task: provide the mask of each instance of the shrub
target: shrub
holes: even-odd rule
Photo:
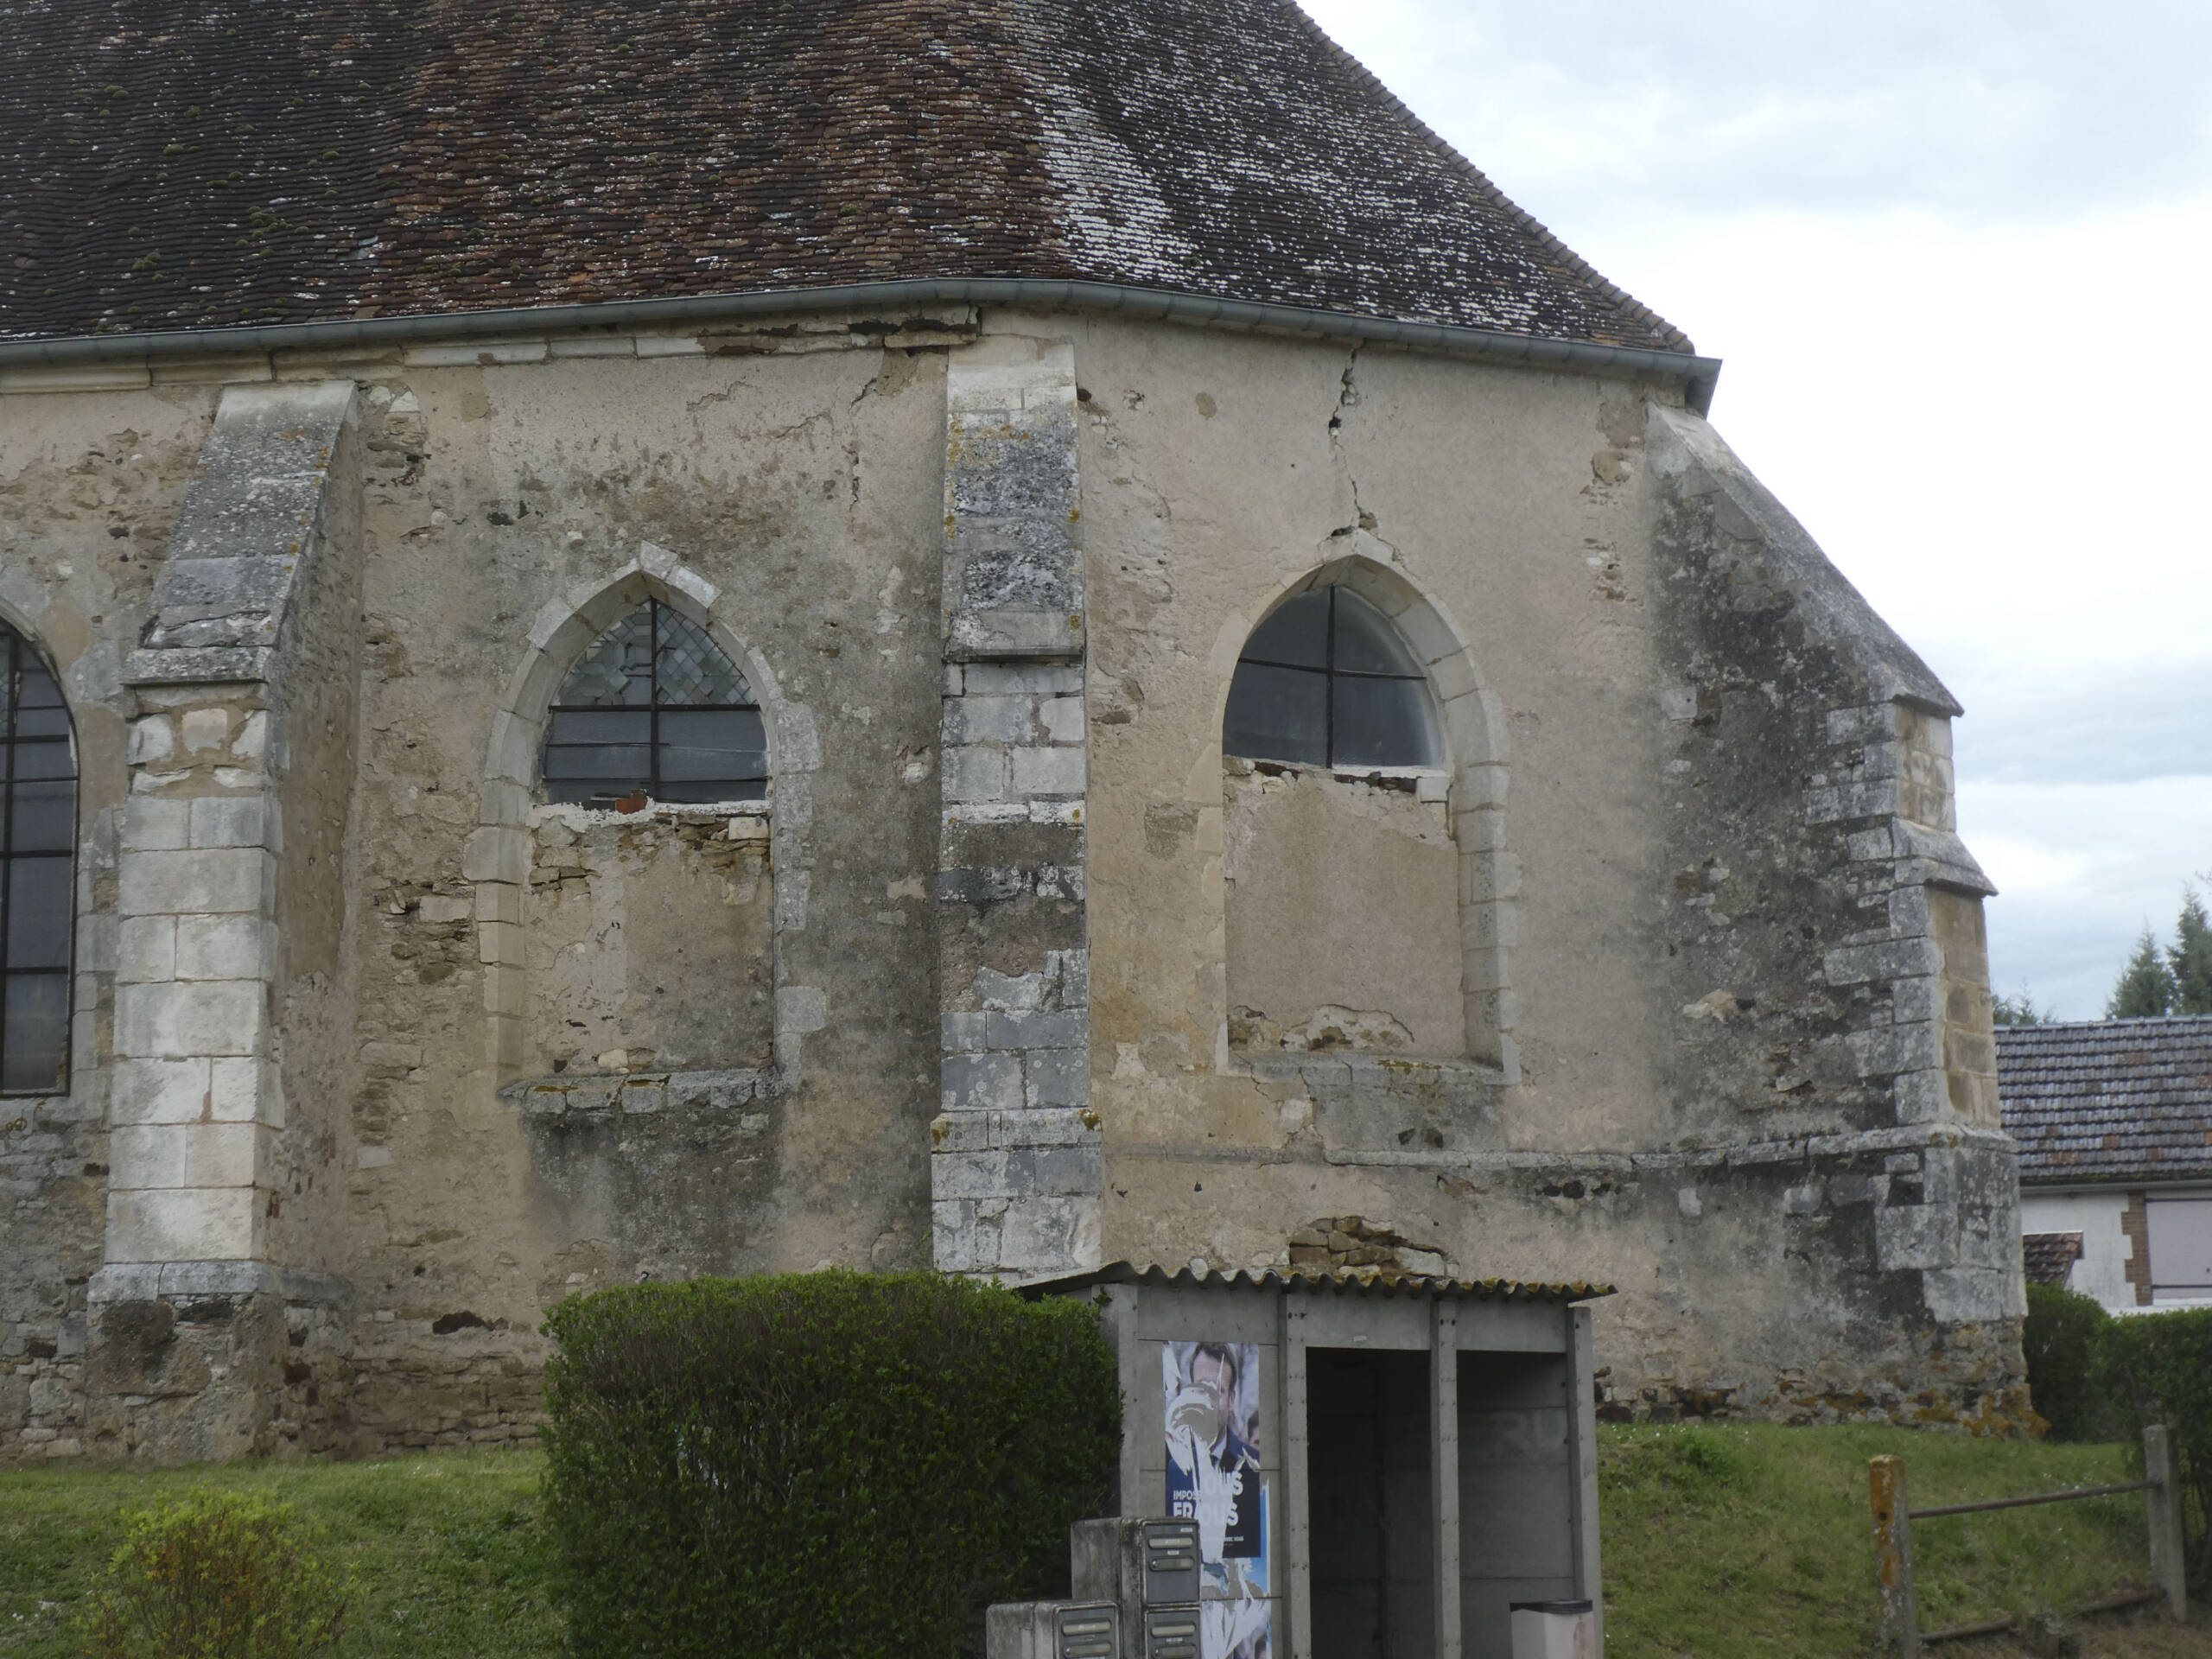
[[[2027,1288],[2028,1312],[2023,1332],[2023,1348],[2033,1407],[2050,1424],[2052,1436],[2062,1440],[2089,1440],[2111,1438],[2111,1419],[2092,1376],[2094,1352],[2100,1332],[2111,1317],[2094,1298],[2056,1286],[2031,1284]]]
[[[827,1274],[624,1287],[563,1303],[548,1322],[561,1350],[547,1370],[548,1514],[559,1554],[555,1577],[577,1655],[681,1659],[743,1654],[928,1659],[979,1649],[984,1606],[1066,1592],[1068,1524],[1110,1504],[1120,1445],[1116,1367],[1090,1307],[931,1275]]]
[[[130,1517],[125,1541],[113,1557],[107,1584],[92,1596],[83,1624],[86,1649],[97,1659],[302,1659],[329,1650],[340,1637],[353,1586],[316,1556],[290,1507],[239,1494],[202,1491],[162,1509]]]
[[[2144,1423],[2163,1421],[2171,1427],[2181,1466],[2190,1576],[2197,1583],[2212,1583],[2212,1308],[2113,1319],[2101,1331],[2096,1345],[2094,1380],[2136,1433]]]

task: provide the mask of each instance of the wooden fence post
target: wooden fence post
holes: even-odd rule
[[[2186,1565],[2183,1544],[2183,1509],[2178,1464],[2171,1427],[2152,1424],[2144,1429],[2145,1475],[2152,1484],[2145,1495],[2148,1514],[2151,1562],[2156,1582],[2166,1599],[2169,1618],[2177,1622],[2187,1621]]]
[[[1905,1471],[1900,1459],[1885,1454],[1870,1460],[1871,1497],[1878,1556],[1882,1651],[1893,1659],[1919,1659],[1920,1652],[1912,1576],[1909,1507]]]

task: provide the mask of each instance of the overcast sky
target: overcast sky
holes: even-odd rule
[[[1433,126],[1592,264],[1726,361],[1712,416],[1724,435],[1967,705],[1956,730],[1961,832],[2003,893],[1988,906],[1993,979],[2070,1019],[2095,1018],[2145,920],[2169,937],[2184,881],[2212,868],[2212,567],[2206,429],[2212,394],[2212,7],[2201,0],[1863,0],[1851,6],[1792,0],[1303,0],[1308,10]]]

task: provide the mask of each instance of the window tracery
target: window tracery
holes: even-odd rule
[[[0,1094],[50,1094],[67,1088],[74,900],[73,857],[76,838],[76,767],[70,718],[60,686],[35,649],[13,630],[0,623]]]
[[[562,683],[549,714],[542,772],[550,801],[607,804],[639,797],[677,804],[765,799],[769,771],[765,728],[760,707],[743,673],[696,622],[650,598],[594,640]]]
[[[1240,758],[1344,769],[1441,766],[1444,758],[1434,702],[1423,667],[1380,609],[1350,588],[1334,583],[1295,596],[1268,614],[1246,642],[1231,684],[1224,727],[1224,751]]]

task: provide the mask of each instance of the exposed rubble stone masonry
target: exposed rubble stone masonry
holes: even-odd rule
[[[1097,1265],[1102,1164],[1097,1119],[1090,1109],[1086,836],[1085,615],[1071,346],[1015,335],[967,348],[953,357],[947,380],[943,813],[938,886],[942,1042],[942,1112],[931,1126],[932,1243],[935,1263],[945,1271],[1021,1277]]]
[[[535,1433],[547,1307],[610,1284],[841,1266],[1021,1277],[1112,1259],[1615,1282],[1595,1327],[1608,1414],[2024,1425],[2015,1162],[1993,1117],[1980,878],[1952,824],[1948,697],[1667,384],[1068,311],[885,308],[720,327],[407,342],[0,374],[0,613],[55,664],[79,740],[76,1028],[68,1096],[0,1102],[0,1458],[187,1458],[508,1441]],[[619,808],[542,799],[547,708],[583,650],[648,600],[685,617],[741,669],[764,721],[765,799]],[[1366,600],[1422,664],[1444,741],[1405,775],[1337,775],[1224,754],[1224,708],[1241,653],[1274,605],[1327,582]]]

